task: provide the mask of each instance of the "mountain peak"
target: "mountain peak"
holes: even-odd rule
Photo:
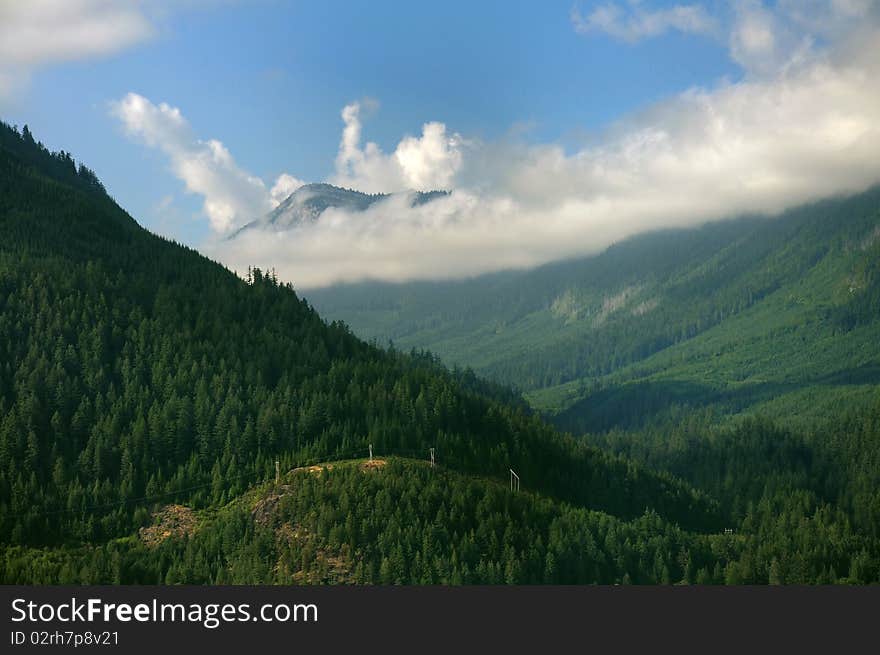
[[[245,225],[229,238],[234,238],[243,231],[256,227],[281,231],[304,224],[316,221],[325,210],[332,208],[353,212],[363,212],[375,203],[397,194],[376,193],[370,194],[357,190],[344,188],[325,183],[308,183],[298,188],[269,213]],[[418,206],[439,198],[447,196],[450,192],[443,190],[434,190],[426,192],[418,191],[403,192],[411,197],[410,206]]]

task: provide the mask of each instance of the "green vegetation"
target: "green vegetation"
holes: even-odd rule
[[[52,154],[26,134],[0,124],[0,582],[7,583],[576,583],[861,583],[880,579],[880,463],[877,459],[880,410],[873,388],[871,332],[875,324],[877,272],[871,242],[845,240],[827,251],[848,247],[845,265],[795,246],[794,230],[785,239],[794,253],[783,267],[796,280],[848,271],[860,291],[821,290],[824,304],[808,303],[817,321],[786,323],[794,314],[767,310],[781,333],[832,335],[810,360],[787,355],[778,369],[802,376],[825,375],[829,386],[858,385],[863,397],[837,427],[805,435],[760,420],[717,425],[719,402],[697,403],[695,391],[681,388],[681,403],[662,398],[643,416],[614,397],[558,419],[608,423],[602,433],[577,439],[550,426],[509,389],[465,371],[446,369],[435,355],[375,347],[357,339],[342,322],[326,323],[292,288],[256,268],[243,280],[197,253],[145,231],[118,207],[84,166],[77,168],[68,154]],[[640,322],[664,305],[651,306],[643,284],[630,281],[592,315],[589,327],[621,347],[544,381],[579,383],[592,366],[648,406],[652,396],[637,390],[671,368],[630,370],[727,325],[720,315],[688,337],[682,326],[739,297],[744,324],[783,288],[728,252],[713,279],[727,279],[735,262],[742,284],[724,296],[671,264],[663,289],[700,289],[705,301],[690,314]],[[635,357],[645,336],[666,330],[672,343]],[[575,335],[579,299],[553,304]],[[701,232],[699,239],[722,242],[722,231],[763,226],[747,221]],[[566,410],[610,390],[600,385],[577,390]],[[621,308],[637,301],[644,310],[629,314],[645,331],[626,332]],[[365,468],[361,459],[369,444],[388,464]],[[509,467],[519,472],[524,490],[515,494],[505,486]],[[272,482],[276,459],[287,473],[277,489]],[[745,375],[744,355],[721,350]],[[403,457],[424,459],[434,447],[441,468]],[[841,382],[832,376],[856,368],[861,375]],[[761,399],[767,407],[780,400],[771,390]],[[840,344],[863,353],[844,359]],[[666,235],[672,250],[689,243]],[[595,270],[614,278],[624,267]],[[324,468],[292,470],[319,461]]]
[[[26,138],[7,128],[0,152],[0,431],[0,532],[5,543],[34,545],[99,543],[133,533],[150,514],[142,499],[173,499],[201,508],[228,502],[255,481],[270,475],[276,458],[286,467],[313,457],[332,458],[373,444],[378,451],[435,449],[448,467],[498,477],[513,465],[526,480],[540,480],[545,493],[626,517],[638,516],[648,506],[670,520],[702,530],[718,527],[718,504],[670,476],[654,473],[559,434],[511,399],[511,393],[466,374],[448,372],[433,358],[376,349],[354,338],[343,324],[327,324],[287,286],[255,269],[246,281],[192,251],[143,231],[100,189],[72,185],[52,168],[16,155]]]
[[[521,389],[532,406],[551,413],[564,412],[559,425],[577,431],[601,431],[614,427],[629,427],[673,406],[709,407],[721,416],[767,413],[776,418],[810,424],[844,400],[850,405],[866,406],[880,380],[880,279],[880,188],[853,197],[825,201],[770,218],[745,218],[694,229],[647,234],[616,245],[592,258],[552,264],[533,271],[500,273],[463,282],[349,285],[307,293],[322,315],[347,321],[358,335],[407,347],[428,348],[448,363],[472,366],[477,373]]]
[[[263,484],[202,519],[197,528],[147,547],[140,539],[118,539],[102,546],[40,550],[11,547],[0,553],[8,581],[54,583],[366,584],[472,584],[590,583],[613,584],[864,583],[877,579],[877,554],[827,507],[817,508],[811,516],[801,517],[794,511],[774,515],[775,508],[762,504],[750,510],[742,525],[760,530],[760,541],[755,534],[728,533],[708,535],[688,533],[651,512],[629,521],[555,501],[531,492],[511,493],[503,484],[395,458],[374,469],[362,462],[335,463],[287,474],[279,487]],[[797,499],[806,508],[809,499]]]

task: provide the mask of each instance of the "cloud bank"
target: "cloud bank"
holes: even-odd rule
[[[876,5],[852,0],[804,0],[813,6],[781,0],[772,9],[756,1],[737,2],[721,37],[743,69],[743,79],[686,91],[613,124],[597,142],[570,153],[561,144],[489,143],[464,138],[438,122],[426,122],[419,136],[404,136],[390,154],[363,138],[363,103],[350,103],[342,112],[342,133],[335,169],[327,181],[370,192],[451,187],[451,195],[412,208],[406,195],[395,195],[358,214],[329,209],[317,220],[283,232],[247,230],[233,239],[219,239],[205,246],[206,251],[240,272],[250,265],[274,266],[282,277],[302,289],[370,278],[393,281],[465,277],[507,268],[531,267],[554,260],[598,252],[614,242],[647,230],[695,225],[748,213],[774,213],[794,205],[836,194],[860,191],[880,181],[880,38]],[[237,167],[221,143],[197,141],[177,110],[130,95],[117,111],[131,132],[170,155],[173,169],[191,191],[205,195],[205,209],[220,234],[246,214],[253,218],[273,200],[265,185]],[[630,4],[631,11],[645,11],[639,4]]]

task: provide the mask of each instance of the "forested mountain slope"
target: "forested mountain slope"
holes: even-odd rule
[[[0,583],[206,583],[383,583],[603,582],[608,583],[872,582],[880,577],[877,411],[853,415],[840,431],[810,439],[762,423],[744,424],[732,432],[708,432],[699,414],[686,413],[673,427],[656,427],[649,441],[622,429],[575,440],[547,425],[508,389],[442,366],[435,357],[376,348],[358,339],[341,323],[328,324],[290,287],[255,269],[245,281],[195,252],[141,229],[69,155],[53,153],[4,125],[0,131]],[[506,484],[509,467],[518,471],[523,489],[513,493]],[[387,466],[363,462],[369,444]],[[865,325],[861,310],[846,315],[856,331]],[[276,459],[284,473],[279,488],[273,482]],[[429,448],[434,448],[439,467],[425,465]]]
[[[461,282],[414,283],[399,285],[366,283],[309,291],[305,294],[323,315],[347,321],[358,335],[406,347],[428,348],[448,363],[473,367],[477,373],[521,388],[535,407],[550,411],[568,410],[561,423],[567,428],[597,430],[628,424],[671,404],[709,405],[726,414],[758,411],[769,401],[774,415],[789,418],[812,412],[812,420],[844,396],[864,404],[880,380],[880,188],[859,195],[821,202],[772,217],[743,218],[687,230],[664,231],[627,240],[594,257],[548,265],[532,271],[499,273]]]
[[[255,269],[247,282],[191,250],[148,233],[134,222],[98,185],[82,184],[67,154],[52,154],[4,125],[0,147],[0,542],[41,545],[103,542],[130,533],[143,524],[157,498],[203,508],[224,503],[273,472],[275,458],[286,468],[316,457],[333,459],[371,444],[378,453],[413,451],[425,456],[431,446],[446,467],[500,479],[514,466],[526,484],[553,497],[631,519],[651,507],[663,518],[695,529],[718,529],[720,517],[716,502],[668,475],[654,473],[557,433],[529,412],[512,394],[470,376],[446,371],[435,359],[380,350],[355,338],[343,324],[326,324],[292,289]]]

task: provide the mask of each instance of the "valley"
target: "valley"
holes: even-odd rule
[[[689,231],[652,234],[616,245],[595,258],[457,283],[358,286],[305,294],[254,266],[243,279],[194,250],[145,230],[114,201],[93,173],[66,153],[52,152],[25,132],[0,123],[0,581],[7,584],[594,584],[874,583],[880,574],[880,401],[877,396],[877,190],[796,210],[776,219],[746,218]],[[511,469],[521,478],[519,491],[507,484]],[[431,469],[426,460],[432,448],[440,466]]]
[[[878,383],[878,281],[880,189],[858,195],[825,201],[771,217],[744,218],[683,231],[669,231],[632,238],[592,258],[553,264],[532,271],[500,273],[460,282],[343,285],[305,292],[306,297],[325,316],[346,321],[362,337],[402,348],[428,349],[449,364],[473,368],[476,373],[519,388],[532,406],[555,417],[566,428],[592,432],[648,419],[658,409],[681,405],[710,408],[722,418],[767,413],[801,425],[820,421],[841,400],[863,406],[871,401]],[[655,410],[638,400],[655,397]],[[623,408],[636,399],[638,412]]]

